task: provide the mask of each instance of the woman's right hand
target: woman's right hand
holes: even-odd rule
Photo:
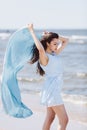
[[[28,29],[31,31],[33,31],[33,24],[28,24]]]

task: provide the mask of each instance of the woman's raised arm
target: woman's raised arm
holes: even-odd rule
[[[59,41],[63,44],[59,45],[57,52],[58,53],[60,53],[65,47],[68,43],[69,41],[69,39],[62,36],[59,36]]]
[[[33,28],[33,24],[28,24],[28,28],[32,36],[36,46],[39,52],[40,51],[44,51],[44,49],[42,45],[36,36]]]
[[[36,36],[33,28],[33,24],[28,24],[28,28],[32,36],[36,46],[39,52],[39,58],[40,62],[42,65],[46,65],[48,61],[48,58],[45,51],[43,46],[39,40]]]

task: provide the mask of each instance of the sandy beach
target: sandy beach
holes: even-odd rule
[[[40,130],[42,129],[43,121],[44,123],[45,113],[45,107],[41,106],[40,103],[40,96],[37,94],[24,94],[24,92],[21,96],[23,101],[28,107],[32,109],[33,113],[33,115],[29,117],[24,119],[20,119],[14,118],[9,116],[4,113],[3,109],[1,109],[0,114],[0,130],[26,130],[24,129],[29,130]],[[76,109],[75,104],[73,105],[69,103],[66,101],[64,101],[65,106],[70,120],[69,121],[68,125],[66,130],[87,130],[87,118],[85,114],[87,114],[86,111],[82,110],[83,117],[82,120],[80,119],[79,112],[81,112],[77,107]],[[57,130],[58,122],[57,117],[56,117],[52,125],[51,130]],[[78,106],[80,105],[77,106],[81,109],[82,109],[82,108]],[[1,107],[1,102],[0,104],[0,109]],[[72,112],[73,110],[73,114]]]

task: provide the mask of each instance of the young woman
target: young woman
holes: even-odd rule
[[[63,81],[62,76],[63,72],[61,60],[59,53],[64,49],[68,42],[68,39],[60,36],[58,34],[51,32],[45,32],[42,36],[41,40],[39,40],[36,36],[33,28],[33,24],[28,24],[28,28],[34,40],[35,44],[33,50],[33,55],[31,59],[31,62],[32,64],[37,61],[37,65],[38,71],[40,74],[40,75],[44,75],[45,73],[45,80],[44,85],[42,90],[41,99],[41,103],[46,106],[47,112],[46,118],[42,129],[45,130],[50,130],[50,127],[55,117],[55,115],[57,115],[59,122],[59,129],[57,130],[66,130],[66,127],[68,122],[68,118],[61,95],[61,89]],[[60,47],[59,41],[60,42],[62,43]]]

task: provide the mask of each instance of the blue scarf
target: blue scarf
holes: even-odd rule
[[[8,114],[15,117],[20,118],[24,118],[32,115],[33,113],[29,108],[22,103],[21,98],[20,92],[17,79],[17,73],[22,69],[25,64],[26,63],[31,59],[32,53],[32,48],[34,44],[33,38],[32,37],[27,27],[25,27],[23,28],[18,30],[10,37],[6,51],[4,61],[2,77],[1,90],[3,106],[7,114]],[[37,37],[40,38],[39,34]]]

